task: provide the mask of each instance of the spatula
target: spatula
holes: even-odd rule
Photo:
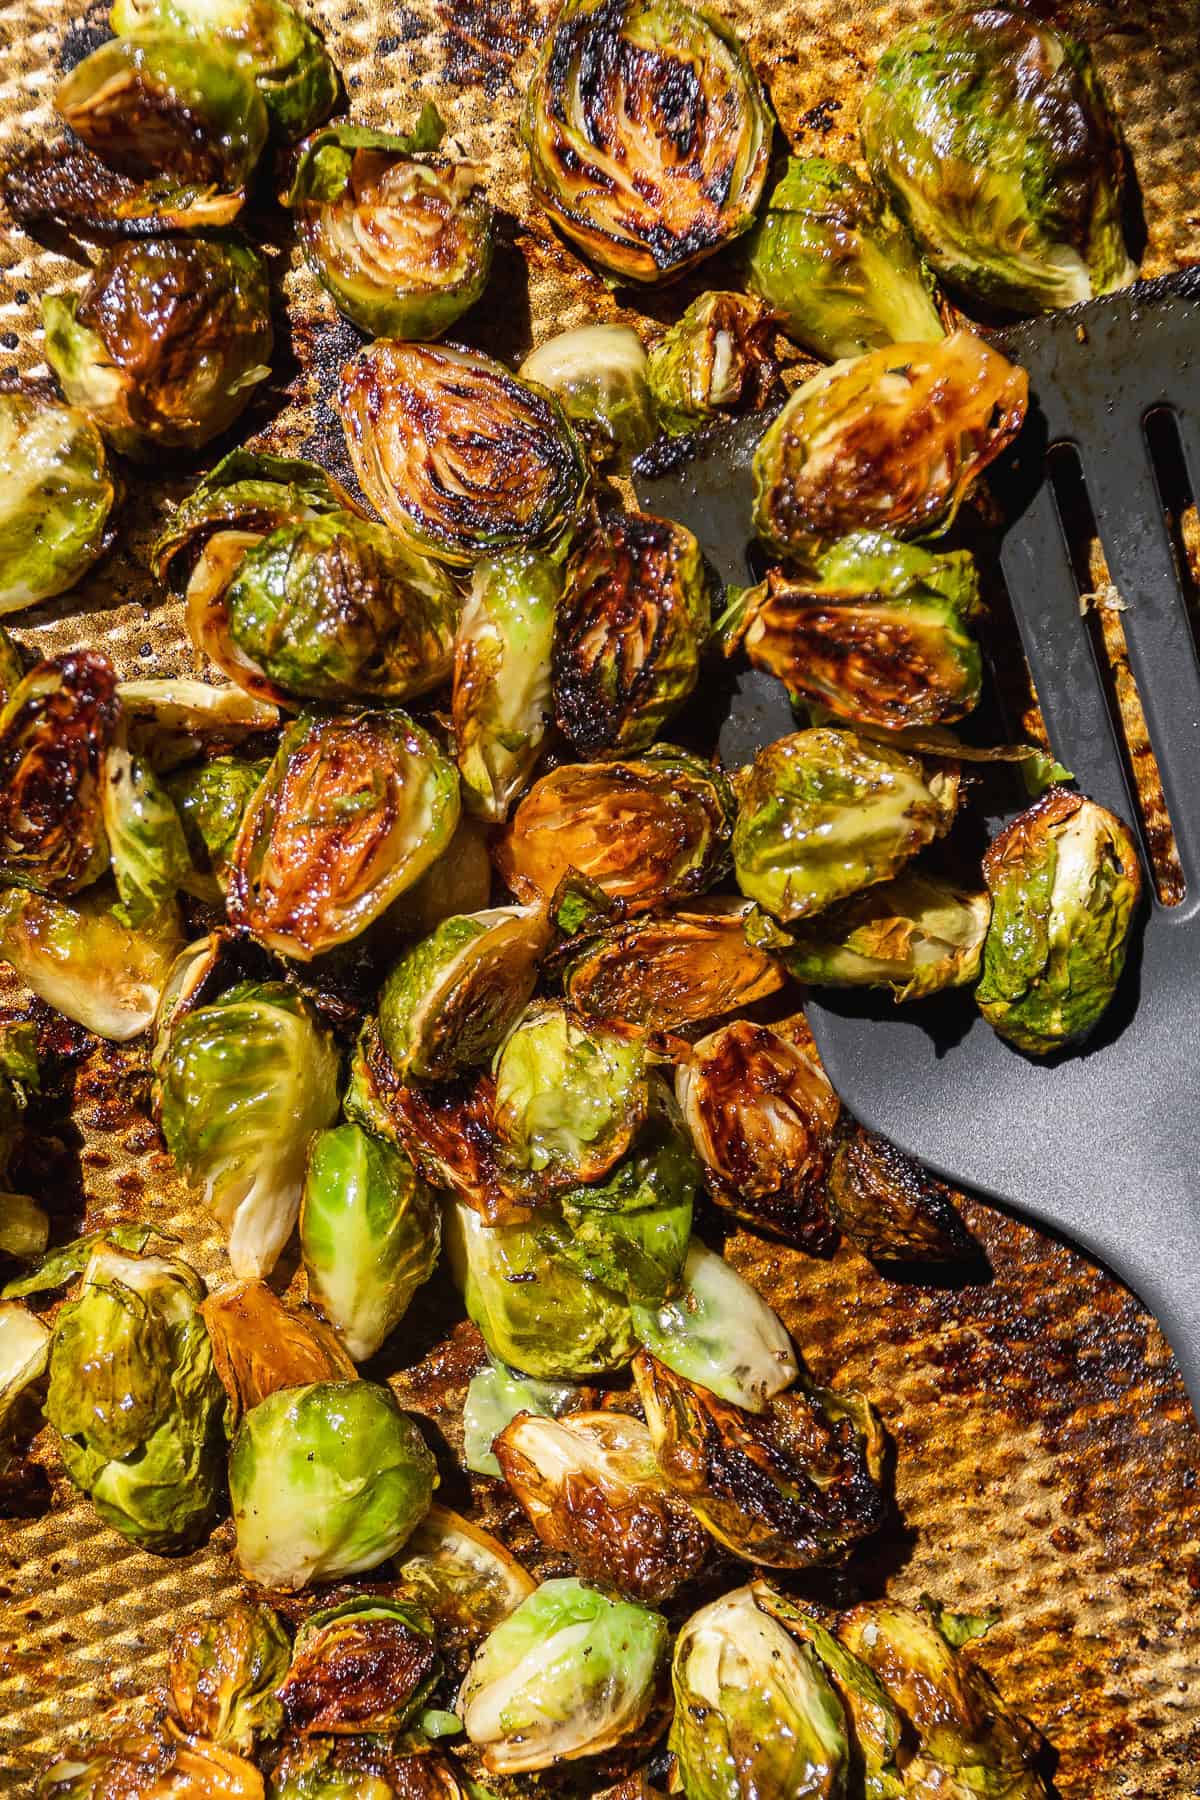
[[[1076,449],[1113,584],[1125,603],[1122,622],[1187,886],[1183,902],[1170,907],[1150,898],[1118,998],[1084,1050],[1046,1064],[1029,1060],[1000,1041],[962,994],[900,1007],[875,995],[813,990],[806,1008],[832,1080],[855,1115],[954,1184],[1003,1202],[1066,1234],[1110,1266],[1159,1318],[1200,1412],[1200,674],[1180,574],[1146,435],[1147,414],[1164,407],[1174,414],[1193,495],[1200,495],[1200,271],[1154,281],[998,334],[1003,349],[1030,372],[1031,412],[1006,478],[1011,515],[1001,546],[1002,569],[1054,751],[1086,792],[1138,827],[1139,817],[1092,644],[1046,459],[1048,450],[1067,443]],[[704,439],[695,457],[636,483],[644,507],[689,525],[719,573],[730,582],[746,582],[752,487],[749,462],[763,422],[748,418]],[[718,743],[727,766],[737,767],[796,724],[785,691],[774,678],[749,670],[740,676]],[[1155,892],[1143,843],[1148,893]]]

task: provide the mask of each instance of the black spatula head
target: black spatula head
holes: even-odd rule
[[[1151,898],[1117,1000],[1083,1051],[1047,1063],[1030,1061],[1003,1043],[960,994],[900,1008],[874,995],[813,993],[806,1007],[832,1080],[858,1117],[953,1182],[1004,1201],[1067,1233],[1110,1265],[1156,1313],[1176,1352],[1194,1403],[1200,1407],[1200,673],[1180,579],[1146,437],[1147,414],[1164,407],[1174,414],[1194,496],[1200,492],[1200,272],[1153,282],[1008,331],[1000,341],[1031,375],[1032,413],[1002,487],[1010,515],[1000,554],[1003,572],[1055,751],[1086,791],[1133,823],[1138,819],[1046,465],[1047,452],[1067,443],[1077,450],[1112,581],[1125,604],[1122,621],[1187,885],[1183,903],[1169,908]],[[644,506],[688,524],[724,578],[744,584],[750,573],[751,455],[763,421],[747,419],[706,440],[695,458],[637,483]],[[743,674],[719,739],[722,756],[733,767],[795,726],[786,694],[772,677]]]

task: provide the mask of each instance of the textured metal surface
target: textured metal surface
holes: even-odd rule
[[[951,1604],[1004,1609],[983,1656],[1013,1698],[1044,1727],[1059,1753],[1058,1791],[1069,1800],[1200,1793],[1200,1442],[1162,1338],[1133,1299],[1074,1252],[985,1207],[967,1211],[994,1264],[991,1282],[961,1287],[894,1283],[845,1250],[829,1262],[807,1261],[738,1233],[730,1252],[784,1314],[819,1376],[860,1380],[878,1402],[895,1435],[903,1528],[854,1579],[911,1598],[932,1587]],[[144,1557],[102,1526],[59,1476],[50,1445],[38,1445],[43,1475],[17,1494],[15,1515],[0,1520],[0,1793],[17,1793],[42,1756],[106,1705],[155,1681],[171,1629],[233,1594],[227,1526],[199,1553],[177,1561]],[[530,215],[513,123],[544,8],[517,0],[332,0],[322,19],[356,113],[372,123],[403,126],[425,96],[436,98],[468,153],[490,164],[508,235],[487,300],[459,335],[508,357],[557,328],[595,316],[637,317]],[[1177,0],[1097,4],[1067,6],[1066,18],[1090,38],[1123,117],[1142,183],[1149,240],[1146,273],[1166,271],[1195,253],[1200,212],[1200,81],[1195,50],[1200,11]],[[729,0],[725,9],[747,36],[793,142],[834,155],[852,148],[856,98],[876,50],[922,7],[843,0]],[[180,1232],[202,1273],[220,1272],[221,1248],[174,1178],[143,1114],[144,1080],[136,1056],[99,1051],[80,1072],[74,1116],[82,1140],[55,1175],[52,1195],[64,1221],[96,1224],[142,1212]],[[20,620],[19,636],[32,648],[87,642],[112,653],[127,671],[186,669],[177,606],[154,593],[140,557],[169,484],[138,481],[131,496],[132,548],[109,561],[79,594]],[[340,458],[340,433],[325,401],[357,334],[337,321],[272,220],[273,261],[291,316],[281,327],[275,379],[248,423],[274,443]],[[78,19],[55,0],[7,0],[0,12],[0,117],[5,138],[48,126],[54,71],[89,49],[103,28],[103,6]],[[0,230],[0,369],[38,367],[37,295],[80,279],[66,255]],[[396,1334],[399,1360],[416,1361],[433,1343],[438,1322],[425,1308]],[[675,312],[679,298],[641,297],[644,319]],[[710,285],[730,278],[717,262],[705,268]]]

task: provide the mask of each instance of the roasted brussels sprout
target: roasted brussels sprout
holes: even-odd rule
[[[262,733],[273,731],[279,724],[279,709],[250,696],[235,686],[182,678],[149,678],[118,682],[117,693],[131,748],[144,756],[157,775],[166,775],[196,757],[226,754]]]
[[[973,481],[1017,435],[1025,416],[1028,388],[1027,374],[970,332],[960,331],[937,343],[899,344],[824,369],[795,391],[754,452],[755,526],[762,541],[779,555],[809,560],[852,531],[879,531],[901,537],[934,535],[949,526]]]
[[[286,731],[271,769],[245,815],[232,856],[227,905],[230,919],[272,950],[303,962],[357,936],[432,864],[449,843],[459,816],[457,775],[427,733],[396,709],[299,720]]]
[[[781,1626],[758,1607],[751,1589],[743,1586],[701,1609],[686,1622],[676,1640],[672,1671],[675,1705],[670,1740],[687,1800],[754,1800],[758,1796],[812,1796],[830,1800],[845,1793],[852,1754],[842,1705],[811,1646],[795,1642]]]
[[[547,33],[528,90],[522,125],[534,195],[564,233],[600,266],[621,279],[653,282],[673,277],[743,233],[752,222],[766,176],[774,118],[740,40],[716,13],[666,0],[567,0]]]
[[[302,1734],[390,1734],[400,1730],[428,1696],[441,1671],[430,1618],[420,1607],[408,1600],[363,1594],[308,1615],[297,1634],[291,1666],[277,1691],[289,1731]]]
[[[975,300],[1031,313],[1072,304],[1131,282],[1135,274],[1122,234],[1123,142],[1088,49],[1038,18],[993,8],[959,11],[901,32],[884,51],[862,107],[862,146],[873,177],[889,192],[934,268],[948,283]]]
[[[109,523],[117,492],[101,436],[89,419],[78,410],[21,391],[0,393],[0,615],[29,606],[73,588],[107,547],[111,536]]]
[[[50,1329],[26,1307],[12,1300],[1,1300],[0,1305],[0,1477],[5,1473],[11,1441],[19,1435],[28,1417],[30,1424],[35,1424],[37,1410],[32,1401],[48,1366],[51,1338]]]
[[[531,1007],[508,1036],[496,1059],[495,1131],[505,1157],[516,1169],[534,1174],[549,1188],[569,1187],[603,1178],[629,1149],[647,1114],[649,1099],[643,1035],[610,1022],[584,1020],[564,1005],[546,1001]]]
[[[339,122],[315,133],[303,146],[284,202],[297,213],[299,239],[310,267],[345,316],[370,335],[413,340],[436,339],[480,298],[488,279],[493,253],[494,214],[483,190],[479,167],[425,154],[437,149],[445,130],[435,108],[428,103],[415,131],[406,137]]]
[[[668,433],[679,434],[698,429],[725,411],[753,411],[765,405],[779,372],[771,349],[775,321],[771,309],[756,298],[735,292],[717,291],[701,295],[651,348],[648,361],[648,379],[659,421]]]
[[[496,863],[502,877],[520,900],[550,899],[566,875],[582,875],[633,914],[702,892],[716,882],[727,867],[734,810],[732,790],[722,774],[689,753],[658,744],[633,761],[562,765],[540,779],[523,799],[497,848]]]
[[[629,327],[609,322],[576,327],[546,340],[527,356],[519,371],[522,378],[554,393],[597,460],[618,459],[625,464],[651,444],[658,432],[658,422],[647,378],[647,355],[639,336]]]
[[[469,1782],[448,1761],[423,1749],[418,1752],[407,1749],[404,1735],[396,1739],[368,1735],[290,1739],[272,1773],[271,1800],[494,1800],[477,1783]]]
[[[503,1544],[468,1519],[434,1503],[409,1537],[397,1572],[401,1590],[416,1597],[435,1621],[439,1643],[449,1648],[478,1641],[534,1591],[534,1581]]]
[[[493,1359],[470,1378],[463,1407],[463,1452],[468,1469],[500,1479],[503,1474],[493,1449],[494,1440],[519,1415],[540,1418],[555,1418],[587,1404],[589,1391],[575,1383],[538,1381],[519,1373]]]
[[[143,461],[162,449],[196,449],[229,427],[243,410],[255,385],[268,377],[272,340],[265,265],[256,250],[234,239],[165,237],[139,243],[125,242],[104,252],[81,295],[47,295],[42,304],[46,357],[69,402],[87,412],[119,451]]]
[[[354,1359],[360,1362],[370,1357],[403,1317],[416,1290],[433,1272],[440,1246],[441,1217],[438,1201],[405,1157],[352,1123],[319,1133],[311,1142],[299,1219],[300,1243],[310,1298],[331,1322]]]
[[[597,1755],[635,1738],[653,1709],[669,1634],[661,1615],[628,1601],[617,1601],[573,1578],[543,1582],[486,1640],[471,1665],[458,1698],[458,1711],[470,1740],[482,1749],[485,1768],[498,1775],[517,1774]]]
[[[260,538],[285,523],[336,511],[357,512],[355,502],[333,477],[315,463],[238,448],[226,454],[173,510],[150,549],[150,567],[160,581],[174,575],[177,560],[196,559],[211,536],[228,530]]]
[[[796,701],[815,702],[840,718],[886,729],[945,724],[965,717],[977,704],[981,682],[981,656],[969,623],[979,608],[978,576],[968,551],[934,553],[875,532],[858,532],[842,540],[817,558],[813,574],[793,577],[772,569],[763,584],[744,596],[737,637],[753,664],[782,679]]]
[[[556,616],[553,651],[553,690],[557,723],[578,753],[591,758],[636,752],[649,746],[696,685],[701,647],[711,625],[709,584],[699,545],[686,528],[646,514],[609,512],[576,544],[567,563],[565,585]]]
[[[975,994],[982,1013],[1001,1036],[1028,1055],[1048,1055],[1082,1039],[1093,1029],[1111,1001],[1124,966],[1129,937],[1143,882],[1135,840],[1124,823],[1097,803],[1061,787],[1053,787],[1007,826],[986,851],[983,867],[993,906],[983,950],[983,975]]]
[[[230,1282],[207,1296],[201,1310],[209,1334],[214,1364],[227,1396],[227,1423],[232,1430],[243,1414],[280,1389],[333,1380],[356,1379],[355,1365],[329,1325],[312,1311],[287,1306],[264,1281],[253,1279]]]
[[[558,401],[481,353],[450,345],[430,345],[382,339],[364,348],[343,370],[338,397],[351,461],[365,494],[389,526],[420,551],[453,566],[468,566],[497,551],[549,545],[574,522],[587,482],[587,458]]]
[[[49,1217],[45,1210],[27,1195],[0,1190],[0,1256],[24,1258],[41,1256],[45,1252],[49,1236]],[[6,1083],[0,1090],[0,1114],[4,1114],[3,1139],[9,1140],[8,1122],[11,1091]]]
[[[800,1568],[837,1561],[881,1526],[887,1508],[880,1483],[884,1450],[883,1430],[872,1406],[860,1392],[819,1388],[805,1379],[769,1400],[762,1412],[752,1413],[691,1382],[643,1350],[634,1361],[634,1376],[661,1470],[669,1485],[685,1497],[711,1534],[739,1557],[771,1567]]]
[[[279,1735],[284,1713],[274,1692],[290,1666],[291,1646],[277,1615],[269,1606],[239,1599],[218,1619],[205,1619],[182,1627],[172,1639],[169,1655],[168,1682],[171,1710],[185,1732],[249,1756],[259,1740]]]
[[[38,894],[11,889],[0,894],[0,957],[11,963],[24,984],[50,1006],[98,1036],[124,1043],[146,1031],[155,1017],[159,998],[184,939],[174,911],[161,915],[145,928],[134,932],[115,918],[113,894],[96,888],[69,906]]]
[[[229,1487],[237,1539],[237,1562],[244,1576],[266,1587],[298,1589],[313,1581],[333,1580],[369,1570],[396,1553],[428,1509],[437,1480],[434,1459],[414,1423],[402,1412],[387,1389],[365,1381],[320,1383],[276,1392],[246,1414],[234,1438],[229,1465]]]
[[[408,950],[385,980],[379,999],[379,1030],[386,1051],[401,1079],[445,1080],[487,1062],[525,1009],[536,983],[539,958],[546,947],[548,932],[543,913],[537,908],[508,907],[448,918],[429,936]]]
[[[105,755],[101,790],[103,818],[114,878],[120,899],[113,913],[118,922],[136,930],[151,923],[172,906],[193,865],[181,820],[173,802],[145,758],[130,751],[123,727]]]
[[[977,1253],[975,1243],[958,1214],[950,1189],[898,1148],[860,1125],[844,1134],[833,1156],[826,1198],[829,1210],[840,1230],[870,1259],[881,1262],[964,1261]]]
[[[265,1800],[264,1781],[254,1764],[217,1745],[159,1728],[130,1725],[85,1753],[76,1752],[53,1763],[42,1776],[36,1791],[38,1800],[126,1800],[135,1795],[141,1800],[179,1800],[185,1795],[200,1800]]]
[[[723,1258],[693,1238],[682,1270],[682,1289],[678,1295],[655,1306],[635,1305],[632,1322],[639,1339],[664,1365],[737,1406],[757,1413],[797,1379],[798,1367],[788,1334],[779,1318],[749,1283]]]
[[[0,714],[0,881],[66,898],[98,879],[109,865],[100,787],[104,757],[117,732],[119,714],[115,674],[107,658],[97,652],[79,651],[38,663],[19,683]]]
[[[654,1605],[663,1602],[711,1561],[712,1542],[687,1503],[669,1489],[658,1470],[650,1434],[642,1421],[616,1412],[577,1412],[562,1420],[524,1412],[515,1417],[495,1438],[494,1453],[504,1478],[547,1548],[570,1555],[582,1576],[613,1587],[626,1596]]]
[[[199,1310],[205,1287],[187,1263],[168,1257],[132,1255],[101,1241],[93,1247],[77,1296],[58,1313],[51,1343],[46,1416],[57,1432],[66,1473],[88,1495],[105,1521],[142,1548],[164,1552],[194,1543],[214,1521],[220,1489],[225,1397],[213,1365],[208,1335]]]
[[[160,1120],[167,1146],[187,1177],[202,1187],[205,1201],[229,1237],[229,1257],[235,1276],[259,1277],[269,1274],[294,1225],[300,1202],[308,1140],[331,1123],[337,1109],[338,1054],[327,1035],[317,1028],[302,1000],[283,983],[246,981],[186,1015],[171,1027],[160,1077]]]
[[[848,731],[819,728],[784,737],[763,750],[737,780],[738,814],[733,836],[735,872],[740,890],[784,922],[803,918],[895,874],[913,854],[949,829],[958,803],[958,776],[954,765],[925,764],[886,745],[861,738]]]
[[[814,1041],[801,1014],[771,1027],[739,1019],[700,1040],[676,1074],[676,1096],[703,1165],[708,1188],[720,1205],[752,1225],[770,1230],[816,1255],[829,1251],[837,1238],[823,1200],[840,1109],[839,1100],[825,1074]]]
[[[590,940],[566,965],[563,978],[567,999],[583,1015],[622,1021],[649,1031],[668,1031],[741,1008],[776,991],[784,981],[783,968],[771,953],[748,944],[743,927],[750,905],[742,899],[715,899],[676,908],[666,915],[611,926]]]
[[[853,357],[890,344],[934,341],[944,336],[931,281],[909,234],[876,190],[860,179],[851,167],[819,157],[791,158],[770,193],[747,244],[747,281],[751,290],[771,306],[790,337],[816,355],[831,360]]]
[[[181,887],[199,898],[220,903],[227,890],[233,851],[245,813],[271,767],[269,760],[253,761],[226,755],[174,771],[163,784],[179,820],[191,867],[180,880]]]

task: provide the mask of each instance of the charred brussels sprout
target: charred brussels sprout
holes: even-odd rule
[[[934,341],[945,335],[929,279],[911,237],[880,196],[847,166],[816,157],[791,159],[767,199],[748,244],[747,285],[774,309],[789,336],[809,351],[828,360],[854,357],[889,344]]]
[[[397,1573],[401,1590],[417,1599],[434,1620],[441,1646],[458,1649],[465,1643],[475,1643],[510,1614],[534,1589],[534,1581],[503,1544],[470,1520],[435,1503],[406,1541]]]
[[[226,754],[262,733],[275,731],[280,721],[279,708],[254,698],[235,686],[191,679],[166,677],[121,681],[117,690],[131,748],[143,755],[158,776],[167,775],[197,757]]]
[[[470,1782],[446,1761],[422,1748],[418,1753],[405,1749],[405,1737],[351,1736],[301,1738],[289,1741],[272,1773],[270,1800],[488,1800],[484,1789]]]
[[[616,1020],[651,1031],[668,1031],[746,1006],[776,991],[784,981],[783,969],[771,953],[748,944],[743,927],[750,903],[740,899],[718,899],[677,908],[664,916],[611,926],[586,944],[564,969],[564,989],[572,1005],[585,1015]]]
[[[233,852],[228,897],[229,917],[273,951],[304,961],[357,936],[430,866],[449,843],[459,816],[457,776],[430,737],[398,709],[299,720],[286,731],[273,766],[247,811]]]
[[[160,1118],[166,1144],[188,1178],[203,1188],[205,1202],[228,1234],[230,1261],[236,1276],[268,1275],[294,1226],[300,1201],[308,1140],[331,1123],[337,1108],[338,1054],[326,1034],[316,1027],[303,1001],[280,982],[243,982],[171,1026],[161,1075]]]
[[[950,828],[958,801],[958,777],[953,766],[927,765],[892,748],[839,730],[815,729],[788,736],[762,750],[738,781],[738,816],[732,841],[738,887],[776,917],[786,921],[803,918],[892,875],[917,851]]]
[[[776,379],[777,367],[771,349],[775,321],[771,309],[755,298],[733,292],[718,291],[702,295],[688,307],[679,321],[653,346],[648,358],[648,380],[659,420],[667,433],[678,434],[695,430],[725,411],[758,409],[765,404]]]
[[[850,532],[878,530],[902,537],[932,535],[949,527],[972,482],[1015,437],[1024,419],[1028,389],[1027,375],[973,334],[960,331],[938,343],[900,344],[832,365],[795,391],[760,443],[754,455],[756,531],[769,548],[783,556],[811,559]]]
[[[403,1317],[416,1290],[433,1272],[440,1246],[441,1214],[434,1196],[406,1158],[352,1123],[319,1133],[310,1144],[299,1222],[300,1244],[310,1298],[332,1323],[352,1356],[360,1363],[372,1355]]]
[[[268,377],[272,340],[265,265],[256,251],[234,239],[166,237],[141,243],[123,243],[103,254],[81,295],[45,297],[42,308],[46,357],[69,402],[87,412],[118,451],[148,461],[161,449],[196,449],[230,426],[243,410],[254,386]]]
[[[609,1172],[630,1147],[648,1112],[649,1090],[645,1064],[645,1041],[640,1033],[614,1023],[584,1020],[561,1004],[543,1002],[531,1007],[508,1036],[496,1059],[495,1131],[504,1155],[514,1168],[537,1175],[543,1184],[560,1187],[598,1180]]]
[[[95,882],[108,866],[108,843],[104,826],[101,784],[105,756],[116,735],[120,715],[115,672],[105,656],[82,650],[39,663],[18,685],[0,713],[0,881],[64,898]]]
[[[229,1463],[229,1487],[237,1539],[237,1562],[244,1576],[266,1587],[298,1589],[313,1581],[332,1581],[375,1568],[398,1550],[427,1511],[437,1479],[434,1460],[418,1430],[385,1388],[366,1381],[321,1383],[278,1391],[245,1415],[234,1439]]]
[[[65,1305],[55,1320],[45,1414],[58,1434],[65,1469],[109,1524],[142,1548],[163,1552],[194,1543],[214,1521],[220,1489],[225,1400],[200,1312],[204,1286],[187,1264],[172,1258],[125,1254],[102,1241],[95,1246],[83,1274],[79,1297]]]
[[[648,358],[639,336],[630,327],[609,323],[581,326],[556,335],[540,344],[521,365],[521,377],[557,395],[568,417],[599,461],[615,458],[626,463],[649,446],[658,433],[658,421],[647,378]]]
[[[450,345],[429,345],[383,339],[364,348],[343,370],[338,399],[351,461],[365,494],[389,526],[420,551],[452,566],[468,566],[495,551],[548,544],[559,538],[578,513],[587,481],[587,459],[557,400],[481,353]]]
[[[770,1399],[795,1381],[799,1368],[787,1333],[780,1320],[752,1286],[723,1258],[693,1239],[682,1272],[682,1292],[656,1306],[635,1306],[634,1327],[642,1343],[667,1367],[741,1408],[760,1413]]]
[[[437,338],[478,300],[486,285],[493,255],[494,215],[482,187],[479,168],[426,154],[438,147],[444,127],[430,104],[413,135],[401,136],[341,123],[324,128],[303,146],[285,203],[297,213],[299,236],[309,266],[346,317],[371,335],[417,340]]]
[[[904,32],[884,51],[862,109],[863,150],[874,178],[888,190],[935,269],[948,283],[975,300],[1030,313],[1070,305],[1129,283],[1135,273],[1124,242],[1121,216],[1125,158],[1120,134],[1087,48],[1040,20],[997,8],[958,12]]]
[[[187,1625],[177,1632],[170,1645],[168,1679],[171,1709],[185,1732],[249,1756],[260,1739],[278,1736],[284,1716],[274,1691],[288,1671],[292,1648],[277,1615],[267,1606],[239,1599],[220,1618]]]
[[[127,1726],[99,1745],[55,1762],[44,1773],[36,1789],[38,1800],[123,1800],[136,1794],[140,1800],[177,1800],[182,1794],[216,1800],[264,1800],[263,1780],[254,1764],[217,1745],[156,1727]]]
[[[498,1775],[516,1774],[598,1755],[636,1737],[653,1710],[669,1631],[663,1617],[631,1602],[614,1600],[574,1579],[546,1581],[489,1635],[470,1666],[456,1705],[469,1739],[482,1750],[485,1768]]]
[[[879,1262],[948,1262],[969,1260],[977,1247],[958,1214],[950,1189],[895,1146],[858,1125],[844,1135],[834,1154],[826,1200],[839,1229],[868,1257]]]
[[[557,724],[581,756],[596,757],[635,752],[649,746],[696,685],[701,647],[711,624],[709,583],[697,539],[682,526],[643,513],[611,513],[603,517],[571,553],[554,629],[553,687]]]
[[[671,278],[720,248],[749,228],[765,182],[773,121],[768,102],[739,39],[715,13],[666,0],[567,0],[547,34],[528,89],[522,124],[534,196],[564,233],[601,267],[620,279],[650,282]]]
[[[269,761],[248,761],[233,757],[218,757],[208,762],[190,765],[171,774],[163,784],[179,818],[192,866],[191,872],[180,884],[199,898],[220,901],[227,889],[232,855],[243,818],[270,767]]]
[[[428,1696],[441,1671],[429,1615],[410,1600],[363,1594],[308,1615],[297,1634],[291,1666],[277,1691],[289,1731],[301,1734],[391,1734],[400,1730]]]
[[[172,800],[143,755],[131,753],[124,728],[106,754],[102,786],[102,808],[112,867],[120,901],[114,912],[117,921],[135,929],[149,924],[171,906],[191,870],[191,857],[181,820]]]
[[[503,1473],[492,1446],[499,1435],[520,1415],[549,1420],[587,1404],[588,1390],[574,1383],[538,1381],[515,1372],[494,1360],[471,1377],[463,1407],[463,1450],[468,1469],[500,1479]]]
[[[686,1800],[755,1800],[755,1796],[810,1796],[833,1800],[845,1793],[852,1750],[841,1703],[811,1646],[798,1643],[757,1605],[751,1588],[740,1588],[705,1607],[688,1619],[676,1640],[672,1672],[675,1706],[670,1738]]]
[[[488,1061],[524,1009],[536,985],[538,963],[549,933],[538,909],[510,907],[448,918],[427,938],[410,949],[387,977],[379,998],[379,1031],[390,1059],[402,1079],[445,1080]]]
[[[148,1029],[154,1019],[165,983],[184,940],[174,911],[167,911],[136,932],[116,919],[112,892],[97,888],[69,907],[42,895],[12,889],[0,895],[0,956],[12,964],[22,982],[46,1003],[96,1035],[117,1042],[127,1042]]]
[[[975,994],[981,1010],[998,1034],[1028,1055],[1047,1055],[1087,1037],[1111,1001],[1124,965],[1129,936],[1142,885],[1140,862],[1132,835],[1120,820],[1095,802],[1056,786],[1013,821],[994,841],[984,857],[984,874],[992,899],[992,915],[983,950],[983,976]]]
[[[102,554],[110,539],[109,520],[117,492],[107,463],[103,441],[94,425],[79,410],[20,392],[0,393],[0,615],[32,605],[71,589]]]
[[[261,538],[282,524],[337,510],[356,512],[354,501],[329,474],[314,463],[239,448],[230,452],[208,471],[173,511],[150,549],[150,567],[162,582],[175,575],[177,560],[195,560],[211,536],[229,530]]]
[[[232,1431],[243,1414],[280,1389],[329,1380],[355,1380],[355,1365],[329,1325],[310,1310],[286,1306],[265,1282],[253,1279],[229,1282],[207,1297],[201,1310],[209,1333],[214,1362],[228,1399],[227,1424]]]
[[[840,718],[887,729],[944,724],[964,718],[977,704],[981,682],[981,655],[969,623],[980,608],[977,570],[968,551],[933,553],[875,532],[860,532],[843,539],[818,557],[812,575],[789,576],[773,569],[762,586],[744,597],[740,641],[753,664],[782,679],[795,701],[814,702]]]

